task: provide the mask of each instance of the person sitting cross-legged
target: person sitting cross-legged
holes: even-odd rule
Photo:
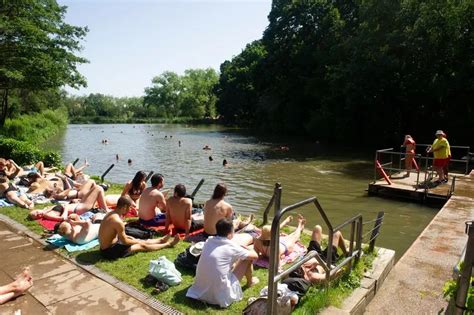
[[[121,217],[128,212],[133,202],[129,196],[121,196],[118,200],[116,209],[106,214],[100,225],[99,232],[100,253],[107,259],[115,259],[128,256],[136,252],[155,251],[168,247],[172,247],[179,242],[179,234],[172,238],[168,235],[160,239],[152,239],[144,240],[136,239],[125,234],[125,225]]]
[[[258,278],[252,277],[253,269],[252,261],[258,258],[257,254],[254,250],[250,250],[238,245],[231,241],[234,234],[234,228],[232,220],[228,218],[222,218],[216,224],[216,236],[209,237],[203,247],[201,255],[197,266],[195,280],[192,286],[188,290],[186,296],[195,299],[199,300],[222,307],[227,307],[234,302],[242,299],[243,295],[239,281],[245,276],[248,287],[258,283]]]

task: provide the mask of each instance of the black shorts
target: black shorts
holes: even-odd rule
[[[323,250],[321,248],[320,244],[315,241],[311,240],[307,249],[309,251],[314,250],[318,252],[318,253],[325,262],[327,259],[327,248]],[[331,254],[332,258],[331,261],[334,262],[338,260],[339,259],[339,255],[337,253],[337,249],[333,244],[332,248],[332,252]]]
[[[113,245],[106,249],[100,249],[100,252],[103,257],[112,260],[129,256],[131,254],[130,249],[131,245],[125,245],[117,243],[113,244]]]
[[[190,230],[189,231],[190,233],[198,230],[203,228],[204,227],[202,223],[198,222],[197,222],[192,219],[191,222]],[[177,229],[175,230],[179,233],[183,233],[186,231],[183,229]]]

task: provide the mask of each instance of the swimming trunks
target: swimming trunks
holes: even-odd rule
[[[18,191],[18,188],[17,188],[12,184],[10,182],[8,187],[4,192],[5,196],[8,192],[13,191]]]
[[[108,259],[113,260],[129,256],[131,254],[130,249],[131,245],[124,245],[119,243],[115,243],[108,248],[106,249],[100,249],[100,251],[101,255]]]
[[[309,251],[313,250],[317,251],[320,256],[323,260],[327,260],[327,248],[323,250],[322,249],[319,243],[313,240],[311,240],[307,249]],[[339,258],[339,256],[337,252],[337,248],[333,245],[332,247],[332,251],[331,255],[332,257],[331,261],[334,262],[338,260]]]
[[[166,221],[166,215],[164,214],[158,214],[153,218],[149,220],[147,220],[139,219],[139,223],[140,223],[147,226],[156,226],[165,225]]]

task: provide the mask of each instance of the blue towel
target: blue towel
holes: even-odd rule
[[[57,247],[65,247],[68,252],[74,252],[78,251],[87,250],[99,245],[99,240],[97,239],[91,241],[85,244],[76,244],[72,242],[57,234],[54,234],[46,240],[49,243]]]
[[[14,205],[10,203],[5,200],[7,199],[1,198],[0,199],[0,207],[7,207],[12,206]]]

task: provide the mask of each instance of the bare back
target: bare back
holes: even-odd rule
[[[145,220],[151,220],[159,213],[156,209],[157,207],[163,211],[166,207],[166,203],[164,195],[155,187],[147,187],[142,193],[140,199],[138,214],[140,219]]]
[[[167,208],[168,210],[166,215],[169,216],[169,223],[173,224],[175,228],[181,229],[186,230],[184,229],[189,228],[188,223],[191,219],[192,203],[191,199],[187,198],[179,198],[172,196],[167,201]]]
[[[100,225],[99,232],[99,241],[101,249],[107,249],[118,241],[118,234],[122,232],[126,228],[121,218],[116,212],[113,211],[106,214]]]
[[[228,203],[221,199],[210,199],[205,203],[204,210],[204,229],[207,234],[214,235],[216,234],[216,230],[215,226],[218,221],[223,218],[232,218],[233,212],[232,206]]]

